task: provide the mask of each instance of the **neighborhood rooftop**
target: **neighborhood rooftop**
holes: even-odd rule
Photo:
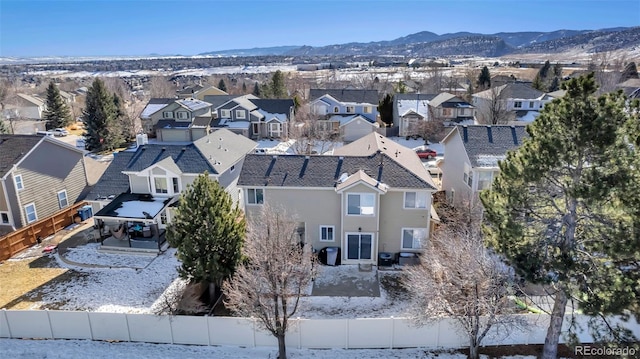
[[[502,98],[525,99],[534,99],[543,97],[545,93],[534,88],[529,84],[518,82],[510,83],[474,94],[476,96],[487,98],[494,96],[494,92]]]
[[[124,151],[116,154],[111,162],[99,180],[91,189],[85,199],[90,201],[97,200],[105,200],[112,199],[122,193],[129,191],[129,178],[126,174],[122,173],[126,168],[127,165],[135,154],[135,152],[129,151]]]
[[[314,99],[320,98],[324,95],[328,95],[341,102],[350,103],[359,103],[378,104],[378,92],[375,90],[367,90],[345,89],[310,89],[309,98]]]
[[[16,164],[37,144],[42,140],[43,136],[35,135],[4,135],[0,134],[0,177],[4,177],[9,170]]]
[[[474,125],[468,126],[458,126],[452,131],[457,131],[462,139],[466,152],[473,167],[497,167],[497,161],[505,158],[507,151],[515,149],[522,145],[523,141],[529,137],[525,126],[518,126],[496,125],[492,126]]]

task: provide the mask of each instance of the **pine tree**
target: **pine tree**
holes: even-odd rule
[[[241,258],[241,251],[245,234],[245,221],[242,211],[236,206],[228,193],[205,172],[197,177],[193,183],[182,193],[176,213],[167,229],[166,237],[171,246],[177,248],[177,255],[182,264],[178,271],[181,277],[193,283],[206,283],[214,285],[219,289],[225,279],[229,278],[234,272]]]
[[[0,119],[0,134],[8,134],[11,132],[9,127],[5,122],[4,120]]]
[[[275,98],[286,98],[288,95],[286,87],[284,81],[284,77],[283,73],[279,70],[277,70],[272,77],[270,85],[270,97]]]
[[[259,82],[255,82],[254,87],[252,94],[258,97],[262,96],[261,95],[260,87],[258,83]]]
[[[226,92],[227,90],[226,84],[225,83],[223,79],[220,79],[220,80],[217,87],[221,90]]]
[[[485,90],[491,87],[491,77],[490,72],[487,66],[484,66],[481,71],[479,75],[477,83],[479,88],[483,90]]]
[[[629,309],[638,316],[638,299],[640,295],[638,262],[640,258],[640,163],[638,149],[640,138],[637,101],[630,110],[625,97],[621,92],[595,97],[595,75],[591,74],[561,84],[567,95],[547,104],[536,119],[527,129],[530,136],[517,151],[508,154],[506,160],[500,163],[500,172],[490,190],[480,194],[489,224],[486,229],[490,246],[505,256],[520,275],[530,282],[549,286],[556,293],[542,358],[555,358],[566,307],[569,299],[575,299],[583,313],[593,317],[591,328],[599,328],[597,340],[610,343],[629,340],[629,333],[612,323],[603,323],[609,315],[626,313]]]
[[[386,94],[384,98],[379,102],[378,109],[382,121],[389,126],[393,124],[393,99],[390,94]]]
[[[243,82],[242,87],[242,93],[245,94],[247,93],[247,87],[245,82]]]
[[[51,81],[47,89],[46,110],[44,114],[44,119],[46,122],[47,128],[51,129],[54,128],[64,128],[71,124],[72,120],[71,112],[62,97],[59,90],[53,81]]]
[[[113,95],[108,92],[102,79],[96,78],[88,90],[86,97],[86,105],[82,115],[85,120],[87,144],[87,149],[96,152],[113,150],[122,144],[122,130],[118,122],[118,110],[114,102]]]
[[[122,138],[126,141],[132,140],[135,135],[131,128],[129,119],[127,114],[124,108],[124,104],[122,99],[118,95],[114,93],[113,98],[114,105],[116,109],[116,121],[118,125],[122,132]]]
[[[541,91],[545,91],[546,89],[542,79],[541,80],[540,74],[536,74],[532,83],[532,87],[536,89]]]

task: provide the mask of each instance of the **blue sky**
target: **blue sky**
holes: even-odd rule
[[[300,0],[296,1],[190,0],[177,1],[163,0],[90,0],[58,1],[0,0],[0,56],[86,56],[168,54],[192,55],[215,50],[292,45],[320,46],[339,43],[389,40],[421,31],[429,31],[439,34],[462,31],[485,33],[520,31],[539,31],[595,29],[623,26],[640,26],[640,0],[483,0],[467,1],[457,0],[421,1],[399,0]]]

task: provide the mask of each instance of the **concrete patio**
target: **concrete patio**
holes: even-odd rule
[[[330,266],[320,265],[313,286],[311,296],[318,296],[360,297],[380,297],[380,288],[376,266],[369,266],[361,268],[357,265],[348,265]]]

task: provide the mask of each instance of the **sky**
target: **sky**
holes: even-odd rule
[[[465,31],[489,34],[499,32],[532,31],[577,30],[640,26],[640,0],[378,0],[264,0],[256,1],[234,0],[39,0],[0,0],[0,57],[67,56],[142,56],[151,54],[174,55],[194,55],[210,51],[291,45],[321,46],[340,43],[390,40],[421,31],[429,31],[438,34]]]

